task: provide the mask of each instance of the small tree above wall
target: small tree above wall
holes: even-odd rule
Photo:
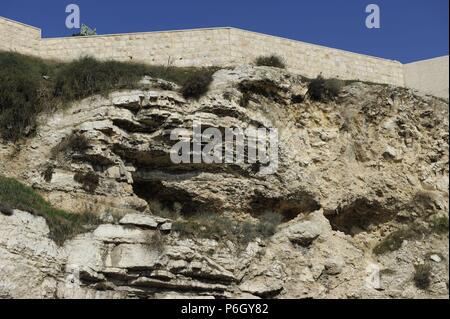
[[[87,24],[82,24],[81,27],[80,32],[72,35],[75,36],[90,36],[97,35],[96,28],[93,29],[86,25]]]

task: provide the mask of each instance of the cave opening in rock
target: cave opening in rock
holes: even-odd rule
[[[287,198],[283,197],[271,198],[260,196],[255,197],[251,203],[251,214],[255,216],[259,216],[269,211],[282,215],[282,222],[286,222],[296,218],[298,215],[305,215],[318,210],[322,207],[320,205],[311,194],[303,193],[299,193],[294,196],[290,196]]]
[[[171,192],[165,188],[162,182],[157,180],[155,181],[135,181],[133,185],[133,190],[136,195],[141,198],[147,201],[150,206],[155,206],[151,204],[156,202],[160,205],[159,209],[163,209],[172,212],[176,211],[175,203],[178,202],[186,203],[189,207],[190,200],[189,196],[181,191],[175,192]],[[153,210],[156,207],[149,207]]]
[[[354,236],[362,232],[366,232],[371,231],[373,227],[383,224],[390,221],[395,218],[395,214],[391,211],[384,207],[381,203],[362,198],[364,199],[358,199],[345,206],[338,208],[333,212],[325,213],[325,215],[329,220],[333,230],[342,232],[346,234]]]
[[[167,215],[173,215],[181,213],[182,215],[189,216],[194,214],[204,209],[204,204],[194,200],[188,192],[178,188],[166,187],[161,180],[155,180],[153,181],[135,181],[133,185],[134,193],[139,197],[147,201],[150,207],[155,213]],[[164,216],[168,218],[172,216]]]

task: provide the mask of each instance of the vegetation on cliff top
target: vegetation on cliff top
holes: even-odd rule
[[[425,290],[429,288],[431,283],[431,266],[428,264],[420,264],[414,266],[415,270],[414,275],[414,282],[416,287],[420,289]]]
[[[376,255],[380,255],[398,250],[402,247],[404,240],[418,240],[430,235],[431,234],[436,234],[440,235],[444,234],[448,234],[449,230],[448,225],[449,225],[448,216],[433,216],[427,224],[427,226],[421,224],[415,223],[410,224],[392,232],[384,238],[374,247],[373,251]]]
[[[14,179],[4,177],[0,176],[0,203],[4,211],[11,211],[11,209],[17,209],[31,213],[42,217],[46,220],[50,230],[50,238],[54,240],[57,244],[62,245],[68,239],[72,238],[78,234],[88,231],[90,226],[98,225],[100,223],[98,219],[95,215],[88,213],[78,214],[74,214],[54,208],[46,201],[34,190],[30,187],[26,186]]]
[[[244,220],[236,220],[230,217],[210,212],[196,213],[186,217],[176,213],[169,213],[164,210],[160,210],[157,214],[171,219],[173,223],[172,229],[182,237],[187,238],[205,238],[232,242],[240,247],[246,247],[247,244],[253,241],[257,238],[264,239],[271,237],[276,233],[277,228],[282,221],[281,214],[271,212],[267,212],[258,217],[256,221]]]
[[[269,56],[262,56],[258,57],[255,61],[256,66],[266,66],[280,68],[285,70],[286,66],[284,59],[276,55],[271,55]]]
[[[333,78],[329,79],[325,79],[320,74],[318,77],[310,81],[308,88],[308,93],[311,98],[316,101],[326,102],[334,99],[338,97],[341,91],[345,84],[345,81]]]
[[[37,116],[44,112],[50,112],[62,107],[75,100],[82,99],[95,94],[107,94],[114,90],[137,88],[139,80],[145,75],[177,83],[182,87],[182,93],[189,98],[197,98],[206,93],[216,68],[172,67],[147,65],[138,63],[110,61],[99,61],[90,57],[84,57],[69,63],[64,63],[49,61],[10,52],[0,52],[0,135],[5,139],[14,141],[25,136],[32,135],[36,127]]]

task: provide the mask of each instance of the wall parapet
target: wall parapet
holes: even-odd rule
[[[41,29],[31,26],[12,20],[6,18],[0,17],[0,50],[8,51],[12,51],[25,54],[32,55],[40,55]]]
[[[400,62],[327,47],[279,37],[255,32],[232,28],[231,33],[232,50],[235,58],[246,63],[250,63],[259,56],[276,53],[285,59],[288,69],[308,77],[315,77],[320,74],[326,77],[335,77],[352,80],[358,80],[390,84],[400,86],[404,85],[402,65]]]
[[[448,98],[448,82],[441,84],[433,80],[433,76],[442,77],[442,60],[435,61],[431,64],[410,64],[404,65],[397,61],[380,58],[279,37],[230,27],[114,34],[78,37],[41,38],[41,29],[5,18],[0,17],[0,50],[13,51],[48,59],[68,61],[87,55],[104,60],[133,61],[154,64],[180,66],[232,66],[237,64],[252,63],[256,57],[263,55],[276,54],[284,58],[288,69],[293,72],[309,77],[315,77],[320,74],[326,77],[333,77],[410,87],[443,97]],[[426,71],[429,65],[434,65],[434,71]],[[445,71],[448,79],[448,56]],[[436,64],[439,64],[441,72],[436,72]],[[440,87],[431,89],[429,85],[437,85]]]
[[[449,98],[449,55],[411,63],[404,65],[404,70],[405,86],[421,91],[425,93],[445,98]]]

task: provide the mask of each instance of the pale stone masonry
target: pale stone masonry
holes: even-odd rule
[[[436,58],[412,63],[404,65],[405,79],[405,86],[419,89],[425,92],[441,97],[449,98],[449,56],[445,56]]]
[[[40,54],[39,50],[41,41],[41,30],[37,28],[26,25],[15,21],[0,17],[0,50],[13,51],[25,54],[34,55],[38,55]]]
[[[154,64],[178,66],[229,66],[253,62],[257,56],[275,54],[284,58],[289,70],[311,78],[321,74],[325,77],[334,77],[411,87],[438,96],[448,98],[448,81],[434,81],[435,78],[448,78],[448,56],[447,65],[439,59],[433,63],[433,69],[428,72],[427,63],[420,67],[413,65],[404,65],[399,62],[306,43],[233,28],[218,28],[172,31],[134,33],[83,37],[41,38],[41,30],[0,16],[0,50],[13,51],[38,56],[42,58],[69,61],[84,56],[92,56],[103,60],[133,61]]]

